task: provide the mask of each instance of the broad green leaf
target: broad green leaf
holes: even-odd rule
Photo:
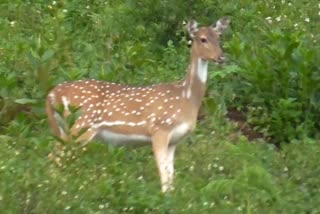
[[[34,99],[24,98],[20,98],[22,99],[18,99],[14,100],[15,103],[22,104],[34,104],[38,101]]]
[[[51,49],[47,49],[49,50],[46,50],[44,54],[42,55],[41,60],[43,62],[44,62],[50,59],[54,56],[55,52]]]

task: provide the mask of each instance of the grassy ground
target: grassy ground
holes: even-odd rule
[[[176,158],[176,172],[175,191],[165,196],[160,193],[160,184],[151,150],[148,146],[137,149],[121,148],[114,148],[98,143],[93,143],[83,148],[77,148],[73,145],[66,145],[65,153],[61,155],[60,166],[47,158],[48,154],[54,150],[54,142],[43,122],[42,126],[36,123],[27,125],[18,124],[11,126],[12,137],[2,137],[0,167],[1,180],[0,185],[0,209],[6,213],[160,213],[258,213],[319,213],[319,191],[320,183],[318,178],[319,170],[318,160],[320,149],[319,144],[296,144],[284,145],[280,151],[273,146],[264,142],[249,142],[242,134],[236,139],[231,140],[229,135],[235,131],[232,124],[225,124],[215,128],[212,124],[213,118],[208,117],[189,138],[179,145]]]
[[[318,26],[320,6],[316,0],[306,2],[268,1],[203,1],[191,2],[192,7],[179,0],[162,3],[164,1],[94,1],[89,3],[84,0],[43,2],[14,0],[1,2],[0,7],[0,149],[0,213],[189,213],[320,213],[319,118],[319,79],[319,34]],[[64,145],[58,159],[54,161],[47,157],[57,149],[57,144],[48,127],[44,109],[44,98],[53,86],[67,80],[90,78],[132,84],[147,84],[182,79],[188,63],[188,39],[183,29],[183,20],[199,16],[198,22],[208,24],[226,14],[232,16],[234,22],[222,40],[230,61],[225,67],[210,66],[207,96],[204,101],[203,117],[198,123],[197,129],[178,146],[175,165],[176,169],[175,191],[167,195],[161,194],[159,180],[151,148],[144,147],[137,149],[115,148],[96,142],[81,148],[69,143]],[[258,139],[250,141],[238,129],[237,124],[227,119],[229,107],[247,113],[248,122],[268,140]],[[280,145],[280,149],[273,144]]]

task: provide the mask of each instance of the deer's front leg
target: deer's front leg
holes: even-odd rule
[[[172,144],[168,146],[167,158],[167,162],[168,180],[168,184],[170,189],[168,190],[172,190],[174,189],[173,185],[174,177],[174,157],[176,146],[175,144]]]
[[[168,149],[170,138],[168,133],[163,132],[159,132],[152,137],[152,142],[153,150],[157,165],[161,182],[162,192],[166,192],[171,189],[172,189],[172,178],[173,172],[169,172],[173,170],[173,168],[170,164],[168,157],[169,149]]]

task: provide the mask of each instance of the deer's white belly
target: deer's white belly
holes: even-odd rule
[[[171,135],[171,141],[172,143],[176,143],[181,139],[187,135],[191,130],[191,128],[190,124],[186,123],[182,123],[180,124],[172,130]]]
[[[106,130],[100,130],[97,134],[95,138],[98,140],[103,142],[104,143],[111,144],[115,146],[137,146],[146,144],[151,143],[151,138],[147,136],[141,135],[135,135],[133,134],[129,135],[121,134],[113,132]]]
[[[96,139],[103,142],[104,143],[111,144],[115,146],[139,146],[149,144],[152,142],[150,136],[132,134],[130,135],[121,134],[109,131],[110,130],[103,129],[98,132],[95,138]],[[181,123],[172,130],[170,134],[170,143],[176,143],[184,137],[190,132],[191,128],[190,124],[186,123]]]

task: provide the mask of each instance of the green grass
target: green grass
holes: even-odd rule
[[[205,121],[198,128],[194,134],[179,145],[176,157],[176,172],[175,191],[167,195],[160,194],[160,184],[152,152],[150,147],[143,147],[138,149],[120,148],[115,148],[99,143],[93,143],[83,148],[77,148],[73,145],[67,145],[64,154],[60,156],[61,167],[47,157],[55,148],[55,141],[50,135],[46,128],[38,127],[37,123],[29,124],[11,124],[10,132],[21,133],[19,137],[2,137],[0,167],[0,208],[8,213],[117,213],[193,213],[197,212],[206,213],[216,212],[221,213],[316,213],[320,212],[319,199],[319,193],[320,183],[318,179],[320,168],[317,161],[320,153],[320,146],[314,142],[286,145],[279,151],[272,145],[261,142],[249,142],[242,136],[232,142],[229,138],[228,133],[232,133],[232,125],[224,125],[225,130],[217,130]]]
[[[290,1],[192,1],[188,4],[179,0],[167,2],[153,0],[147,1],[57,1],[46,2],[13,0],[0,2],[0,207],[1,213],[219,213],[320,213],[319,120],[320,111],[319,64],[320,49],[318,44],[320,32],[318,27],[320,6],[316,0],[306,2]],[[68,142],[57,160],[52,160],[48,157],[52,152],[58,153],[57,144],[48,127],[44,107],[45,97],[50,89],[61,82],[87,78],[141,85],[173,81],[182,78],[188,65],[189,54],[188,39],[182,23],[193,17],[203,24],[212,24],[223,15],[230,15],[234,21],[222,40],[229,62],[223,67],[210,65],[208,92],[203,105],[204,119],[198,122],[197,129],[186,139],[178,145],[175,164],[176,172],[175,191],[167,195],[161,194],[159,179],[151,148],[115,148],[95,142],[82,148]],[[238,131],[234,123],[226,119],[227,109],[232,107],[246,113],[252,127],[265,135],[270,142],[263,140],[250,141]],[[281,149],[276,148],[273,143],[281,145]]]

